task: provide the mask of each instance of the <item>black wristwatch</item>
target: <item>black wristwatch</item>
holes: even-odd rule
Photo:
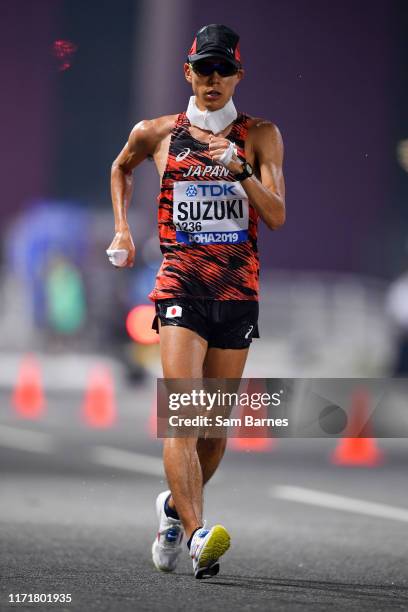
[[[252,165],[245,161],[242,166],[243,170],[238,174],[235,175],[235,180],[240,181],[241,181],[252,176],[253,174],[253,170]]]

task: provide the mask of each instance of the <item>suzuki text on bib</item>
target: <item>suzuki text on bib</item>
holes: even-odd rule
[[[240,182],[174,181],[173,220],[176,230],[176,240],[183,243],[212,244],[239,243],[248,240],[248,198]]]

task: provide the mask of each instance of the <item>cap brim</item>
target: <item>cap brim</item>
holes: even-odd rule
[[[219,50],[209,50],[198,54],[188,55],[189,62],[194,62],[198,61],[202,59],[207,59],[212,58],[221,59],[228,62],[238,68],[242,67],[241,66],[240,62],[231,57],[230,55],[226,54]]]

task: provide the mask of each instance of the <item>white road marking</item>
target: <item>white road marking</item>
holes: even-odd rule
[[[43,453],[49,454],[55,452],[55,445],[53,437],[51,435],[41,432],[25,430],[18,428],[4,425],[0,425],[0,446],[12,449],[30,452]]]
[[[95,463],[109,467],[117,468],[133,472],[163,477],[164,475],[162,460],[158,458],[146,455],[131,452],[106,446],[96,446],[91,449],[91,460]]]
[[[408,522],[408,510],[385,504],[371,502],[354,498],[332,494],[300,487],[288,486],[278,486],[271,490],[271,496],[295,502],[338,510],[405,522]]]
[[[164,477],[162,460],[158,458],[148,455],[140,454],[107,446],[92,446],[89,448],[90,454],[89,458],[91,462],[108,467],[154,476]],[[47,454],[52,454],[57,451],[58,443],[57,438],[50,434],[4,425],[0,425],[0,447],[3,447],[15,450]]]

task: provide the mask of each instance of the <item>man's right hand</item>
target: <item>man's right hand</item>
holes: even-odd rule
[[[115,250],[124,249],[128,251],[128,256],[126,262],[120,266],[116,266],[114,267],[126,268],[133,267],[134,263],[135,255],[135,248],[131,234],[128,227],[116,232],[113,240],[107,250]]]

